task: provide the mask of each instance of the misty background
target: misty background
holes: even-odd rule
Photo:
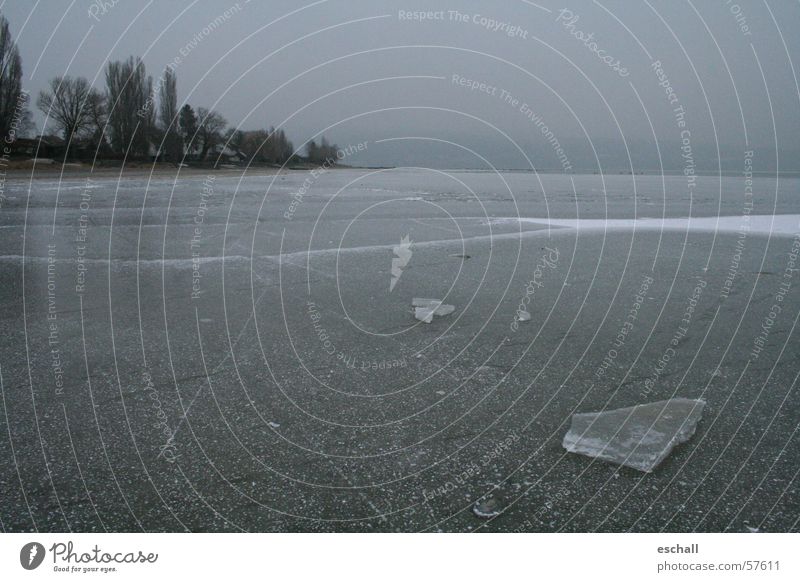
[[[445,168],[564,170],[552,139],[556,139],[574,172],[674,172],[683,169],[681,129],[652,63],[658,60],[684,112],[696,168],[705,172],[742,172],[745,152],[752,149],[755,172],[796,171],[800,169],[800,98],[795,61],[800,53],[800,5],[796,2],[692,1],[534,3],[522,0],[494,3],[471,1],[324,0],[302,4],[288,1],[246,2],[70,1],[3,2],[0,10],[8,19],[23,61],[23,87],[35,98],[53,76],[86,76],[99,90],[104,90],[106,63],[140,55],[155,82],[171,62],[177,75],[179,102],[218,110],[234,128],[251,129],[273,125],[284,129],[299,151],[306,141],[324,135],[341,147],[368,141],[368,147],[347,157],[346,164],[373,166],[420,166]],[[590,34],[597,48],[626,68],[626,77],[603,62],[584,40]],[[414,11],[437,12],[434,19],[419,20],[406,14]],[[37,133],[43,133],[44,116],[32,106]],[[471,89],[453,78],[485,83],[485,90]],[[547,138],[541,124],[553,132]]]

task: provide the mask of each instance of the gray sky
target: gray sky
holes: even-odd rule
[[[780,169],[800,169],[800,99],[795,74],[800,74],[800,3],[788,0],[771,2],[684,1],[531,3],[525,0],[483,1],[364,0],[215,2],[119,0],[102,2],[41,0],[4,2],[0,10],[9,20],[23,58],[24,86],[35,96],[51,77],[64,73],[87,77],[102,89],[106,62],[140,54],[155,80],[168,63],[176,63],[180,100],[219,110],[231,123],[247,129],[283,124],[296,147],[322,130],[341,146],[368,140],[371,145],[353,162],[377,164],[420,164],[450,167],[485,167],[482,156],[497,167],[528,167],[515,142],[538,168],[597,169],[593,144],[604,170],[627,167],[626,142],[637,170],[658,169],[654,132],[667,168],[682,169],[681,131],[687,130],[698,169],[716,169],[718,146],[726,169],[742,169],[745,150],[753,149],[755,170],[775,171],[777,139]],[[454,82],[453,75],[487,85],[473,90]],[[407,16],[415,11],[434,11],[424,22]],[[685,109],[684,127],[679,127],[674,108]],[[669,104],[665,82],[675,93]],[[661,61],[661,78],[653,62]]]

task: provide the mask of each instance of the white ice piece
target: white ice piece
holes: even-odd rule
[[[521,322],[529,321],[531,318],[531,314],[527,311],[522,311],[518,312],[518,320]]]
[[[415,309],[415,318],[426,323],[431,323],[434,315],[439,316],[445,316],[451,314],[455,309],[454,305],[443,304],[441,300],[435,299],[413,298],[412,305]]]
[[[496,517],[501,514],[504,508],[503,500],[498,496],[494,495],[490,495],[481,499],[480,499],[473,504],[472,510],[475,516],[484,519],[490,519]]]
[[[562,444],[567,451],[597,458],[646,472],[652,472],[669,454],[675,446],[684,442],[693,436],[705,405],[705,401],[680,398],[661,401],[608,411],[573,415],[570,429],[564,437]]]
[[[432,309],[424,307],[415,307],[414,314],[416,319],[425,323],[431,324],[434,315],[435,309]]]

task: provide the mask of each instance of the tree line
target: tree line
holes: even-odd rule
[[[127,159],[158,159],[174,163],[216,161],[223,151],[242,161],[273,164],[283,164],[301,160],[283,130],[272,127],[247,131],[229,127],[226,119],[218,112],[201,106],[195,110],[189,103],[179,106],[175,68],[168,66],[155,85],[141,58],[131,56],[127,60],[108,62],[105,71],[105,89],[99,90],[83,77],[59,76],[50,80],[46,89],[41,91],[36,100],[36,106],[45,116],[49,125],[60,134],[65,143],[65,159],[79,149],[92,152],[95,157],[123,157]],[[27,95],[22,88],[22,68],[18,50],[10,34],[7,20],[0,14],[0,138],[6,138],[13,128],[19,136],[33,129]],[[316,164],[335,164],[337,148],[323,137],[318,145],[313,139],[306,146],[306,161]],[[15,118],[18,127],[12,128]]]

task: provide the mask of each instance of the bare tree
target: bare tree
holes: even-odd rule
[[[324,135],[321,140],[321,144],[319,148],[320,159],[321,163],[332,165],[336,164],[338,146],[335,144],[330,144]]]
[[[320,144],[316,144],[313,139],[306,145],[307,160],[312,163],[319,164],[334,165],[337,161],[337,154],[338,146],[335,144],[330,144],[326,137],[322,136]]]
[[[294,154],[294,146],[290,140],[286,137],[285,133],[282,129],[278,131],[276,141],[277,145],[276,156],[276,163],[280,163],[282,164],[288,162]]]
[[[197,131],[201,146],[200,160],[204,160],[211,149],[222,141],[222,133],[227,125],[227,121],[219,113],[203,108],[198,108],[198,129]]]
[[[245,136],[245,132],[232,127],[225,132],[224,136],[224,140],[229,146],[241,151]]]
[[[107,146],[105,135],[108,120],[106,98],[104,94],[96,90],[92,90],[87,97],[86,106],[91,123],[91,134],[89,138],[98,148]]]
[[[80,77],[74,78],[66,76],[51,79],[48,90],[41,91],[37,100],[37,106],[41,112],[57,126],[65,141],[69,144],[82,137],[96,133],[103,98],[101,94],[91,86],[85,78]]]
[[[196,139],[198,127],[197,122],[197,118],[191,106],[187,103],[180,109],[179,120],[180,130],[184,145],[188,155],[193,150],[192,145]]]
[[[21,105],[23,103],[17,123],[12,119],[12,128],[14,129],[16,137],[30,137],[36,127],[34,122],[32,113],[27,107],[29,97],[27,93],[25,93],[20,97],[21,101]]]
[[[163,148],[169,161],[178,162],[182,159],[182,139],[179,128],[178,111],[177,85],[175,72],[171,67],[167,67],[162,78],[162,83],[160,87],[159,106],[159,119],[163,136]]]
[[[4,17],[0,15],[0,139],[6,138],[12,129],[17,130],[13,127],[26,119],[27,105],[27,94],[23,92],[21,83],[22,73],[21,61],[18,50],[10,34],[8,22]]]
[[[124,62],[109,62],[106,73],[108,114],[108,121],[111,131],[111,142],[115,151],[122,154],[129,149],[135,155],[143,156],[148,153],[150,134],[154,124],[154,113],[152,105],[152,77],[147,76],[144,64],[139,58],[130,57]]]
[[[254,130],[252,131],[243,132],[240,147],[241,151],[248,157],[251,162],[260,162],[267,161],[266,151],[264,146],[268,138],[268,133],[264,130]]]
[[[264,162],[274,164],[282,164],[288,161],[293,155],[294,147],[286,137],[284,131],[271,127],[267,130],[255,130],[242,132],[237,144],[240,150],[253,162]]]
[[[306,145],[306,157],[309,162],[313,163],[317,163],[320,158],[320,146],[316,144],[313,138]]]

